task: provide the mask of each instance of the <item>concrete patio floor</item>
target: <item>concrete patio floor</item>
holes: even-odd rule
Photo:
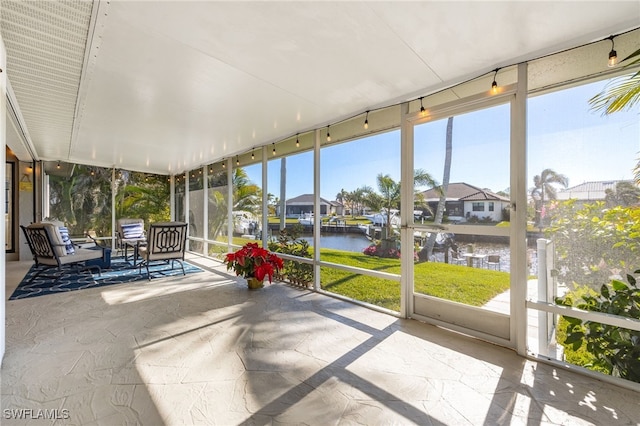
[[[211,260],[193,257],[191,262],[209,267],[210,271],[171,278],[164,278],[7,302],[7,346],[2,368],[2,424],[49,424],[108,425],[125,424],[166,425],[306,424],[310,425],[391,424],[446,425],[640,425],[639,395],[635,392],[517,356],[516,352],[412,320],[403,320],[319,294],[278,283],[257,291],[248,291],[243,281],[227,274],[225,267]],[[7,300],[32,262],[7,262],[6,296]],[[54,413],[60,420],[15,419],[19,414],[28,417]]]

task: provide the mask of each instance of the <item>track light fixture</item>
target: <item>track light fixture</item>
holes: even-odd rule
[[[331,141],[330,130],[330,125],[328,125],[327,128],[327,134],[326,138],[327,142],[330,142]]]
[[[296,147],[299,147],[300,146],[299,139],[299,134],[296,134]]]
[[[607,39],[611,41],[612,45],[612,49],[609,53],[608,62],[608,67],[614,67],[618,62],[617,56],[617,52],[614,49],[614,37],[613,35],[607,38]]]
[[[237,154],[236,159],[236,166],[239,166],[240,162],[239,164],[239,157]]]
[[[426,112],[426,111],[423,105],[423,97],[420,97],[420,106],[421,104],[420,110],[420,114],[424,116]]]
[[[276,155],[276,151],[275,144],[274,142],[273,145],[272,154],[275,156]]]
[[[255,158],[254,152],[252,149],[251,158],[253,161]]]
[[[369,125],[368,120],[368,115],[369,111],[366,111],[366,115],[363,127],[365,130],[368,129]]]
[[[499,69],[498,67],[495,71],[494,78],[491,86],[491,90],[494,94],[498,92],[498,85],[496,81],[497,71],[498,73]]]

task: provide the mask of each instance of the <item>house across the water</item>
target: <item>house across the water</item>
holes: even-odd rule
[[[314,194],[304,194],[299,196],[286,200],[285,207],[285,216],[287,217],[298,218],[306,214],[309,214],[313,212],[314,198]],[[327,216],[336,213],[336,206],[331,202],[323,198],[320,198],[320,216]],[[276,215],[280,217],[280,206],[277,207]]]
[[[445,214],[450,220],[463,222],[476,220],[483,221],[499,222],[506,219],[505,212],[510,208],[510,201],[508,197],[463,182],[461,183],[449,183],[445,199]],[[436,211],[440,197],[440,192],[436,189],[430,189],[421,193],[424,202],[428,204],[431,212],[426,209],[422,209],[424,216],[431,216]],[[420,210],[420,206],[416,206],[415,211]]]

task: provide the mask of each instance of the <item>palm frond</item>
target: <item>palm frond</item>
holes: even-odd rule
[[[605,89],[590,99],[589,103],[594,111],[601,111],[604,116],[615,112],[632,109],[640,100],[640,72],[633,75],[620,77],[612,79]]]
[[[637,63],[640,63],[640,49],[637,50],[629,55],[621,61],[621,63],[633,58],[637,56],[639,58],[627,64],[625,64],[625,67],[629,67],[632,66]]]

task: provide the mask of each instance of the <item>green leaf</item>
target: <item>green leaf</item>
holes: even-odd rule
[[[557,297],[555,298],[555,302],[557,305],[566,306],[572,306],[573,302],[571,297],[567,296],[563,297]]]
[[[579,350],[582,345],[582,341],[581,340],[573,343],[572,349],[575,351]]]
[[[619,280],[615,280],[615,279],[611,281],[611,284],[614,290],[617,291],[622,291],[628,289],[628,288],[627,284]]]
[[[571,327],[572,328],[578,325],[582,324],[582,322],[580,319],[572,317],[564,317],[567,322]]]
[[[621,61],[620,61],[621,63],[626,61],[637,56],[640,56],[640,49],[638,49],[626,57]],[[628,66],[631,65],[636,62],[632,62],[631,64],[627,64],[624,66]],[[639,59],[640,61],[640,58]]]
[[[585,336],[583,332],[573,332],[569,334],[568,334],[566,339],[565,342],[566,344],[570,344],[578,342],[581,344]],[[580,347],[580,346],[581,345],[577,346]]]

